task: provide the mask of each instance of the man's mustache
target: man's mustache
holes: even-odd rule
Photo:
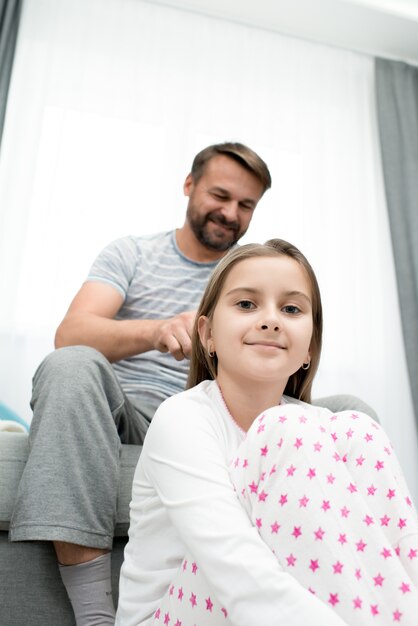
[[[209,213],[206,217],[206,222],[210,220],[215,223],[226,227],[237,233],[239,232],[240,224],[236,221],[230,221],[226,219],[223,215],[214,213]]]

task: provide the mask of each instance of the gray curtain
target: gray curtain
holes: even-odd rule
[[[416,419],[418,420],[418,68],[402,62],[375,59],[377,109],[384,178],[391,233],[406,354]]]
[[[4,123],[9,85],[14,55],[18,26],[20,15],[22,0],[0,0],[0,145],[2,136]]]

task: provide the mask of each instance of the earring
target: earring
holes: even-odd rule
[[[213,358],[215,354],[215,351],[212,349],[208,348],[208,356],[211,358]]]
[[[306,371],[307,370],[310,368],[310,360],[309,362],[302,364],[302,369]]]

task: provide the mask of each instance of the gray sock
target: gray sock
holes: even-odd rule
[[[110,552],[88,562],[72,566],[59,565],[61,577],[70,599],[75,616],[77,626],[114,626],[115,618],[115,611],[113,603],[111,584]]]

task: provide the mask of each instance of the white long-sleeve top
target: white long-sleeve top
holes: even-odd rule
[[[121,571],[119,603],[116,626],[145,626],[149,623],[187,553],[191,554],[209,582],[221,605],[227,608],[229,622],[235,626],[344,626],[343,622],[335,612],[314,596],[282,569],[274,555],[262,540],[236,497],[229,475],[229,466],[246,434],[233,420],[228,411],[215,381],[205,381],[196,387],[172,397],[162,403],[151,423],[133,481],[129,538]]]

